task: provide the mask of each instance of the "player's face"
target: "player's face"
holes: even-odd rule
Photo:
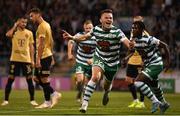
[[[84,27],[85,34],[86,33],[90,32],[93,28],[93,25],[91,24],[84,24],[83,28]]]
[[[133,37],[137,37],[142,34],[142,30],[140,29],[138,25],[134,24],[133,23],[132,28]]]
[[[21,28],[25,28],[27,24],[27,19],[21,18],[23,19],[20,19],[19,27]]]
[[[113,21],[113,17],[112,13],[103,13],[101,16],[100,21],[103,27],[103,28],[108,29],[110,29],[112,26]]]
[[[38,14],[32,12],[28,15],[30,16],[30,20],[34,23],[36,23],[38,15]]]

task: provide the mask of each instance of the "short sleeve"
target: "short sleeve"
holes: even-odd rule
[[[123,32],[119,29],[118,28],[118,33],[117,38],[121,38],[120,39],[121,42],[125,40],[126,38],[127,40],[127,38]]]
[[[160,40],[156,38],[151,36],[149,39],[148,44],[150,45],[154,45],[158,46],[160,42]]]
[[[46,34],[46,29],[42,26],[40,26],[38,30],[38,38],[42,38],[41,37],[45,38]]]

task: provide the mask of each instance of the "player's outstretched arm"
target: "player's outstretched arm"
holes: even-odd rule
[[[71,39],[77,41],[82,41],[86,40],[91,37],[91,34],[90,33],[82,34],[84,35],[74,36],[70,35],[69,33],[64,30],[63,31],[63,38],[66,39]]]
[[[165,59],[166,57],[165,62],[165,71],[167,71],[170,65],[170,54],[169,49],[167,44],[161,41],[160,42],[159,47],[164,49],[165,51],[165,56],[166,54]],[[161,51],[161,50],[160,49],[160,51]]]

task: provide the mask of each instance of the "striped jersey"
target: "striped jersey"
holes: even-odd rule
[[[135,48],[139,53],[141,56],[145,66],[154,65],[162,65],[163,63],[162,58],[160,54],[160,52],[158,48],[158,47],[160,40],[159,40],[152,36],[143,36],[140,38],[136,38],[135,41]]]
[[[75,42],[77,43],[77,51],[76,58],[76,62],[84,65],[90,65],[87,63],[87,59],[88,60],[93,58],[93,56],[95,49],[96,45],[94,36],[92,36],[92,37],[84,41],[79,42]],[[75,36],[79,36],[86,33],[82,32],[79,32],[81,33],[77,33]]]
[[[114,26],[112,26],[112,28],[108,31],[103,30],[101,26],[97,26],[95,27],[94,27],[91,33],[92,36],[95,36],[96,43],[96,47],[94,55],[95,55],[103,60],[106,65],[110,67],[116,66],[120,63],[119,58],[120,49],[121,45],[121,42],[125,40],[126,39],[127,39],[124,33],[119,29]]]

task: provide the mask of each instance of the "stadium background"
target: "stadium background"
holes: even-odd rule
[[[180,92],[180,26],[180,0],[0,0],[0,88],[5,88],[5,83],[8,72],[9,59],[11,51],[11,42],[5,36],[6,31],[11,27],[18,17],[24,15],[27,11],[33,7],[38,7],[42,10],[44,18],[51,24],[55,43],[54,47],[56,64],[52,70],[52,85],[58,90],[70,90],[74,89],[74,81],[73,68],[74,62],[67,61],[67,40],[62,39],[62,35],[61,31],[62,29],[66,30],[72,34],[82,31],[82,27],[83,21],[87,19],[91,19],[95,25],[99,24],[99,13],[102,9],[109,8],[113,9],[114,15],[114,25],[118,26],[129,38],[129,35],[132,23],[132,17],[136,15],[141,15],[145,17],[144,21],[147,27],[148,32],[161,40],[165,42],[169,45],[171,56],[171,66],[168,72],[160,74],[161,82],[160,80],[162,86],[166,92]],[[121,69],[118,73],[114,82],[113,90],[127,90],[127,86],[123,79],[125,76],[125,69]],[[14,84],[14,88],[19,89],[26,89],[26,84],[24,78],[19,77]],[[125,47],[122,47],[121,57],[124,57],[126,53]],[[27,27],[35,32],[36,27],[33,27],[30,22]]]

